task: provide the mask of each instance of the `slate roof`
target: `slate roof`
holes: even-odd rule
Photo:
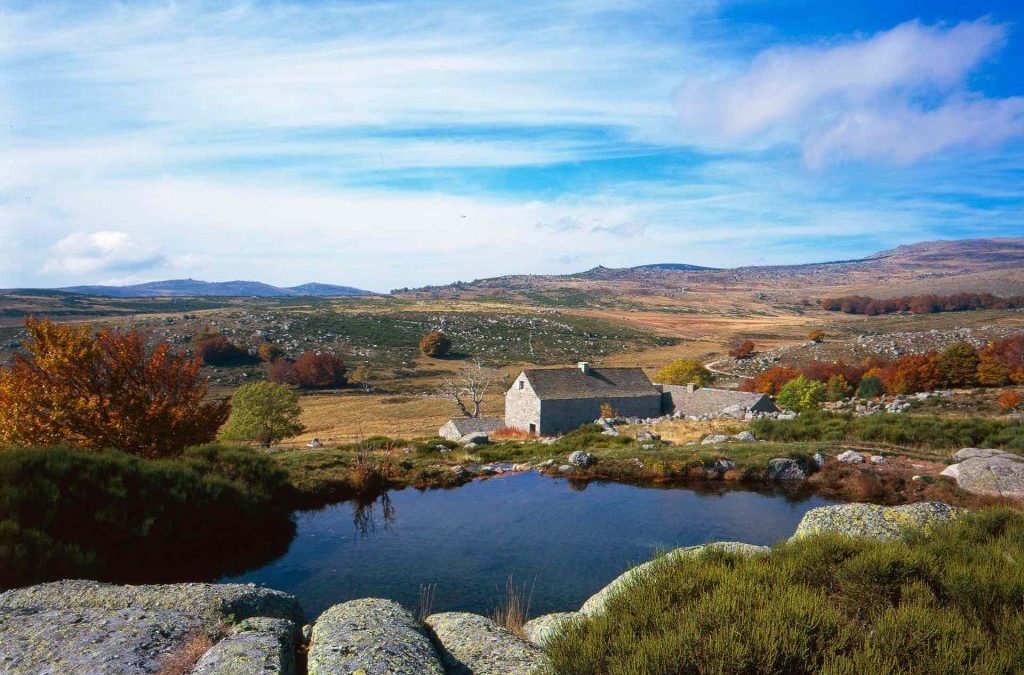
[[[665,385],[662,389],[671,395],[673,405],[676,411],[686,415],[692,415],[696,416],[720,413],[723,409],[736,405],[740,405],[748,409],[753,409],[757,405],[759,411],[772,411],[777,409],[771,399],[763,394],[722,389],[708,388],[699,388],[692,392],[687,392],[685,387]]]
[[[493,431],[502,427],[502,421],[498,418],[488,418],[484,417],[474,418],[462,417],[464,418],[452,418],[445,426],[451,424],[460,435],[476,432],[486,432]]]
[[[537,396],[543,400],[586,399],[658,396],[661,394],[641,368],[590,368],[586,374],[577,367],[551,368],[525,369],[524,373]]]

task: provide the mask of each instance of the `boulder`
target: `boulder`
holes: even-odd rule
[[[246,620],[235,626],[231,634],[217,643],[197,663],[189,675],[294,675],[296,646],[301,638],[298,627],[293,622],[281,619],[255,618]]]
[[[660,435],[646,430],[640,430],[636,435],[636,440],[640,442],[658,441],[662,438]]]
[[[870,458],[870,462],[874,464],[884,464],[888,462],[887,458],[885,456],[877,455],[871,455]]]
[[[733,440],[741,442],[756,442],[756,437],[749,431],[745,430],[732,436]]]
[[[822,468],[825,464],[826,460],[825,456],[820,452],[815,452],[812,458],[812,461],[815,467],[818,469]]]
[[[543,650],[536,645],[520,638],[486,617],[462,612],[448,612],[431,615],[425,621],[441,648],[444,665],[448,673],[459,675],[526,675],[537,672],[543,667],[545,659]]]
[[[790,458],[774,458],[768,461],[768,475],[770,480],[777,481],[789,481],[802,480],[807,476],[799,462]]]
[[[729,436],[724,435],[720,434],[713,434],[707,436],[701,440],[700,444],[717,444],[724,443],[729,441]]]
[[[844,463],[857,464],[862,463],[865,461],[862,455],[852,450],[848,450],[836,456],[836,460]]]
[[[594,461],[594,457],[591,453],[581,450],[577,450],[570,454],[568,461],[570,465],[580,468],[586,468],[592,465]]]
[[[663,559],[659,557],[635,567],[628,569],[588,599],[580,609],[580,614],[587,616],[593,616],[603,613],[610,598],[619,593],[631,583],[650,573],[654,566]],[[768,553],[770,549],[764,546],[759,546],[738,542],[713,542],[708,544],[679,548],[666,553],[664,557],[670,559],[697,555],[706,550],[719,550],[749,556]]]
[[[297,599],[287,594],[246,584],[186,584],[123,586],[69,579],[0,593],[0,672],[13,675],[45,673],[92,673],[104,675],[132,675],[158,671],[167,655],[181,647],[191,635],[204,632],[213,635],[226,618],[272,617],[294,626],[301,625],[303,618]]]
[[[471,432],[464,435],[458,439],[458,443],[464,446],[471,444],[475,444],[477,446],[487,444],[489,441],[489,435],[485,432],[479,431],[477,432]]]
[[[540,647],[545,647],[552,636],[558,632],[564,624],[582,617],[579,612],[559,612],[543,615],[532,619],[523,626],[523,633],[527,640]]]
[[[734,404],[723,408],[720,412],[720,414],[725,417],[729,417],[735,419],[743,419],[748,411],[748,408],[742,404]]]
[[[952,455],[959,462],[942,470],[942,475],[955,479],[960,489],[975,494],[1006,497],[1016,499],[1024,499],[1024,457],[1005,451],[990,449],[965,448]]]
[[[444,675],[445,671],[426,633],[410,612],[394,601],[383,599],[367,598],[332,606],[318,618],[313,628],[308,656],[308,675],[334,675],[360,672],[364,675]]]
[[[967,512],[963,509],[940,502],[921,502],[912,504],[890,507],[860,503],[819,507],[809,510],[801,520],[791,540],[821,533],[834,533],[883,539],[894,539],[907,529],[927,528],[954,520]]]

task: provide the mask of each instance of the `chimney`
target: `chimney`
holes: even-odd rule
[[[589,374],[590,370],[590,362],[580,361],[577,365],[580,371],[584,374]]]
[[[688,383],[686,386],[686,392],[689,393],[694,393],[694,392],[696,388],[694,383]]]

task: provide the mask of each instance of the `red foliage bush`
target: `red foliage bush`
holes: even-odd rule
[[[743,381],[739,386],[739,390],[777,396],[783,385],[801,375],[801,370],[790,366],[776,366],[758,374],[754,377]]]
[[[229,341],[227,337],[219,333],[203,333],[196,338],[194,345],[194,353],[205,365],[225,366],[251,363],[255,360],[246,349]]]
[[[323,388],[344,386],[346,382],[346,367],[342,360],[332,354],[307,352],[298,357],[294,365],[295,374],[298,386],[306,388]]]
[[[966,293],[958,293],[953,295],[941,296],[932,294],[879,299],[866,296],[846,296],[834,298],[825,298],[819,301],[819,306],[828,311],[839,311],[851,314],[873,315],[906,312],[920,314],[981,309],[1008,309],[1024,307],[1024,296],[1016,296],[1004,298],[988,294]]]
[[[755,344],[752,340],[746,339],[744,340],[736,340],[731,343],[728,354],[731,357],[739,359],[745,358],[751,355],[755,348]]]
[[[268,379],[273,382],[280,384],[293,385],[298,385],[299,381],[294,362],[284,358],[279,358],[272,362],[268,370]]]
[[[1024,335],[1017,335],[1009,338],[991,341],[978,352],[978,363],[976,376],[979,383],[988,386],[1001,386],[1011,383],[1024,384]]]

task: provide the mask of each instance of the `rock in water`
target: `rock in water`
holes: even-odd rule
[[[291,620],[256,618],[243,621],[234,628],[231,634],[220,641],[200,659],[189,675],[293,675],[295,671],[295,650],[300,637],[298,628]]]
[[[587,468],[593,464],[594,458],[591,453],[581,450],[577,450],[570,454],[568,460],[570,465],[581,468]]]
[[[770,479],[774,481],[786,481],[803,480],[806,476],[804,470],[796,460],[789,458],[774,458],[769,461],[768,466],[768,474]]]
[[[473,614],[457,612],[449,612],[432,615],[425,620],[443,650],[444,664],[449,674],[462,675],[526,675],[540,671],[545,661],[544,652],[537,646],[518,637],[488,618]]]
[[[361,670],[364,675],[444,675],[445,671],[426,633],[410,612],[394,601],[383,599],[367,598],[332,606],[318,618],[313,628],[308,658],[308,675],[335,675],[339,673],[350,674]]]
[[[650,573],[654,566],[660,562],[662,558],[657,558],[632,568],[626,571],[588,599],[581,608],[580,613],[584,615],[591,616],[603,613],[610,598],[619,593],[631,583]],[[674,558],[697,555],[706,549],[723,551],[749,556],[768,553],[770,549],[764,546],[758,546],[740,542],[714,542],[708,544],[689,547],[679,548],[665,554],[665,558]]]
[[[942,475],[956,479],[959,487],[970,493],[1019,499],[1024,499],[1024,457],[1012,453],[994,449],[965,448],[955,453],[952,458],[959,461],[942,471]]]
[[[158,671],[167,654],[181,647],[190,635],[200,631],[210,633],[229,616],[241,619],[268,617],[296,627],[303,622],[301,609],[294,597],[280,592],[244,584],[187,584],[122,586],[70,579],[0,593],[0,672],[12,675],[48,673],[84,673],[106,675],[133,675]]]
[[[581,617],[578,612],[559,612],[539,616],[526,623],[523,627],[523,631],[527,640],[540,647],[545,647],[552,636],[558,632],[565,623]]]
[[[967,512],[963,509],[940,502],[921,502],[912,504],[890,507],[861,503],[819,507],[809,510],[801,520],[791,540],[821,533],[835,533],[884,539],[894,539],[907,529],[927,528],[954,520]]]

